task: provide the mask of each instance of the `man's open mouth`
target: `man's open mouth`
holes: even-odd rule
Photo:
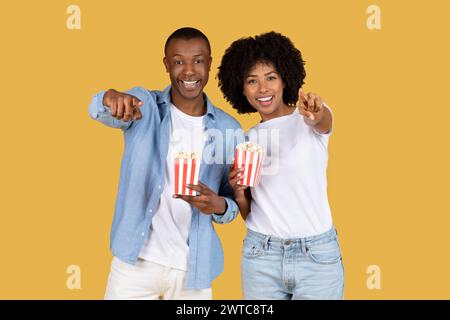
[[[193,89],[197,88],[200,84],[200,80],[193,80],[187,81],[184,80],[180,81],[182,85],[185,89]]]

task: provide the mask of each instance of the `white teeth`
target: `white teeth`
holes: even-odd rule
[[[195,84],[199,81],[183,81],[184,84],[190,86],[196,85]]]
[[[266,102],[271,100],[272,98],[272,96],[268,97],[260,98],[257,98],[258,101],[261,101]]]

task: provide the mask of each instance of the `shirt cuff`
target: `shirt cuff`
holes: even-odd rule
[[[213,214],[212,216],[214,221],[217,223],[221,224],[229,222],[233,220],[236,216],[238,212],[238,208],[236,203],[232,199],[225,197],[223,197],[225,201],[227,206],[227,210],[226,211],[223,215],[217,214]]]
[[[95,95],[94,95],[91,107],[91,114],[95,120],[96,119],[97,119],[99,115],[107,113],[110,113],[110,109],[103,105],[103,101],[104,95],[107,91],[102,91]]]

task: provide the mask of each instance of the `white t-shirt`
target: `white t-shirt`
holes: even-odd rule
[[[332,219],[327,194],[327,182],[326,173],[328,158],[328,142],[331,131],[325,134],[319,134],[304,122],[303,116],[299,112],[297,107],[292,114],[280,117],[263,122],[250,129],[248,133],[250,142],[258,143],[265,149],[266,155],[263,163],[259,185],[250,189],[252,196],[251,209],[246,221],[246,226],[253,231],[282,238],[293,238],[313,236],[326,232],[332,228]]]
[[[177,153],[182,151],[189,152],[197,152],[201,157],[206,138],[206,133],[203,122],[204,116],[196,117],[191,116],[184,113],[173,105],[170,105],[170,143],[168,149],[168,154],[166,159],[165,182],[165,186],[151,224],[150,234],[139,255],[142,259],[185,271],[187,270],[189,250],[188,243],[188,238],[191,222],[192,210],[189,204],[183,200],[173,198],[174,190],[174,158]]]

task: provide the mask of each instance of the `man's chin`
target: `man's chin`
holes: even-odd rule
[[[203,87],[199,87],[194,90],[187,90],[184,88],[178,88],[179,93],[182,98],[190,100],[198,98],[200,96],[202,96],[203,92]]]

